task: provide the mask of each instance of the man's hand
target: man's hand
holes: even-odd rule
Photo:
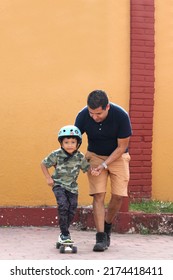
[[[91,175],[96,176],[100,175],[100,174],[104,168],[103,165],[99,165],[98,167],[92,168],[91,169]]]

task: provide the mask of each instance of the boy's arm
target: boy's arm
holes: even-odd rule
[[[41,164],[41,168],[44,175],[46,179],[48,185],[52,187],[53,187],[54,183],[54,182],[51,176],[47,167],[42,163]]]

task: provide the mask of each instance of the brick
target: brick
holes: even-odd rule
[[[143,164],[143,166],[150,167],[152,167],[152,162],[150,161],[144,161]]]
[[[132,167],[130,171],[132,173],[147,173],[151,172],[151,168],[146,166],[140,166],[136,167]]]
[[[131,150],[131,155],[141,155],[142,151],[143,150],[136,147],[136,150],[135,148],[132,152]]]
[[[131,110],[136,111],[151,112],[153,112],[153,106],[149,105],[148,106],[144,105],[132,105],[131,103]]]
[[[139,136],[137,136],[137,137],[132,135],[130,139],[130,144],[133,142],[139,142],[143,140],[143,137]]]
[[[146,99],[143,101],[144,105],[152,105],[153,107],[154,103],[154,100],[152,99]]]
[[[145,33],[145,29],[139,28],[133,28],[133,34],[140,34],[145,35],[146,31]]]
[[[134,81],[137,82],[135,81],[145,82],[145,76],[143,75],[133,75],[131,76]]]
[[[152,142],[152,136],[144,136],[144,141],[147,142]]]
[[[131,48],[132,50],[134,46],[144,46],[145,44],[145,40],[142,40],[138,41],[140,40],[135,40],[131,38]]]
[[[138,5],[140,2],[140,5],[143,5],[154,6],[154,0],[131,0],[131,4],[132,8],[134,5]]]
[[[143,105],[144,103],[145,102],[141,99],[137,99],[133,98],[131,101],[131,104],[134,105]]]
[[[153,92],[150,93],[138,92],[133,93],[135,92],[131,93],[131,98],[132,96],[131,100],[132,98],[131,103],[133,99],[138,99],[136,98],[144,100],[147,99],[148,100],[153,99]]]
[[[131,180],[131,185],[134,186],[141,186],[141,188],[142,190],[142,186],[145,184],[151,185],[151,180],[149,179],[138,179],[134,180]]]
[[[154,97],[153,93],[154,95],[154,83],[152,87],[145,87],[144,89],[144,93],[146,94],[149,93],[147,94],[151,93],[153,95],[153,99]]]
[[[154,53],[150,52],[145,52],[145,57],[148,58],[152,58],[154,61],[154,57],[155,57]]]
[[[153,46],[154,48],[154,41],[152,40],[146,40],[145,43],[146,46]],[[152,37],[152,36],[151,35],[151,37]]]
[[[153,122],[152,118],[145,118],[141,117],[143,118],[131,118],[131,122],[134,124],[132,125],[140,123],[141,124],[152,124]]]
[[[139,198],[141,199],[141,192],[130,192],[130,198]],[[136,200],[137,199],[135,199],[135,200]]]
[[[144,40],[145,42],[145,44],[146,46],[151,44],[147,43],[152,41],[152,39],[153,35],[151,34],[146,34],[146,32],[143,34],[138,34],[134,33],[132,36],[132,40],[137,40],[141,41]],[[133,44],[133,41],[132,42]]]
[[[152,131],[148,130],[133,130],[133,132],[137,137],[139,135],[148,136],[152,135]]]
[[[149,186],[143,186],[142,189],[143,192],[149,192],[153,189],[151,189],[151,185]]]
[[[131,57],[131,62],[134,63],[140,63],[145,65],[146,64],[150,64],[151,66],[151,63],[154,67],[154,61],[153,60],[149,58],[145,58]]]
[[[136,29],[143,30],[145,32],[146,29],[150,29],[153,30],[153,23],[147,22],[143,22],[145,21],[139,22],[140,21],[136,22],[133,21],[131,25],[131,26],[133,30]]]
[[[154,72],[154,70],[150,70],[146,69],[144,67],[141,69],[137,68],[133,68],[131,72],[132,76],[133,79],[133,75],[136,75],[141,76],[139,75],[144,76],[145,76],[145,78],[148,76],[153,76]]]
[[[131,84],[131,92],[132,94],[136,92],[139,93],[139,92],[143,93],[145,89],[146,88],[140,87],[141,88],[137,87],[133,87]]]
[[[140,192],[141,190],[141,186],[131,186],[130,189],[131,192]]]
[[[133,11],[145,11],[145,6],[143,5],[139,5],[140,2],[136,3],[138,4],[133,4],[132,7]]]
[[[131,48],[132,51],[139,51],[147,53],[145,54],[149,53],[153,53],[154,49],[154,47],[152,46],[146,46],[143,44],[139,45],[141,46],[134,44],[133,44]]]
[[[142,130],[140,129],[152,130],[152,124],[138,123],[134,123],[133,126],[133,130]]]
[[[145,198],[150,198],[151,196],[151,192],[141,192],[142,197]]]
[[[153,109],[152,111],[144,112],[143,113],[143,117],[146,118],[153,118]],[[153,108],[153,106],[149,106],[152,108]]]
[[[144,117],[144,113],[140,111],[131,111],[131,108],[130,111],[130,116],[133,117],[137,117],[135,118],[140,117]]]
[[[131,53],[131,57],[133,57],[144,58],[145,56],[145,52],[139,51],[134,52],[136,51],[132,51]]]
[[[131,174],[130,177],[131,182],[133,181],[131,180],[140,179],[141,178],[141,174],[137,173],[139,174]]]
[[[151,155],[147,154],[143,155],[145,154],[141,153],[137,155],[132,152],[129,154],[131,155],[131,159],[137,161],[143,161],[141,162],[146,161],[151,161],[151,157],[152,159]]]
[[[133,67],[131,67],[131,71],[133,71],[133,69],[135,70],[139,69],[137,70],[141,69],[139,70],[145,70],[145,65],[143,64],[133,64]],[[138,46],[137,47],[138,49]]]
[[[130,149],[135,149],[138,144],[138,146],[139,148],[144,149],[150,150],[152,148],[152,144],[150,142],[144,143],[146,142],[141,142],[135,143],[137,142],[132,142],[130,146],[132,148]]]
[[[131,14],[132,18],[135,17],[142,17],[149,18],[153,18],[153,11],[144,11],[146,12],[142,11],[133,11],[132,9]]]
[[[138,81],[134,80],[134,82],[132,79],[131,84],[133,87],[149,87],[153,88],[153,82],[148,82],[144,80],[145,81]]]
[[[146,22],[146,21],[144,17],[140,17],[136,16],[138,17],[133,17],[133,22],[131,23],[142,23]]]
[[[153,24],[154,27],[154,21],[155,23],[154,18],[146,18],[145,17],[144,22],[149,22]]]
[[[150,149],[143,149],[143,155],[152,155],[152,150]]]
[[[147,179],[152,179],[152,177],[151,173],[145,173],[141,174],[142,176],[142,178]],[[151,181],[150,180],[150,182],[151,182]]]
[[[152,64],[146,64],[145,67],[146,70],[153,70],[153,76],[154,74],[154,70],[155,68],[154,63]]]
[[[152,143],[150,142],[141,142],[140,145],[141,148],[149,150],[152,148]]]
[[[150,35],[154,36],[154,29],[146,29],[145,32],[146,35]]]

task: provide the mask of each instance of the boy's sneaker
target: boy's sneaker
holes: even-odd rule
[[[59,236],[59,243],[64,243],[64,242],[68,243],[69,241],[69,243],[73,242],[71,239],[71,238],[70,234],[66,235],[63,235],[62,232]]]

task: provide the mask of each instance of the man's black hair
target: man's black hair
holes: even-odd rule
[[[107,105],[108,105],[109,102],[107,94],[102,90],[95,90],[91,92],[88,96],[87,103],[88,107],[90,107],[92,109],[96,109],[100,107],[102,107],[103,110],[105,110]]]

